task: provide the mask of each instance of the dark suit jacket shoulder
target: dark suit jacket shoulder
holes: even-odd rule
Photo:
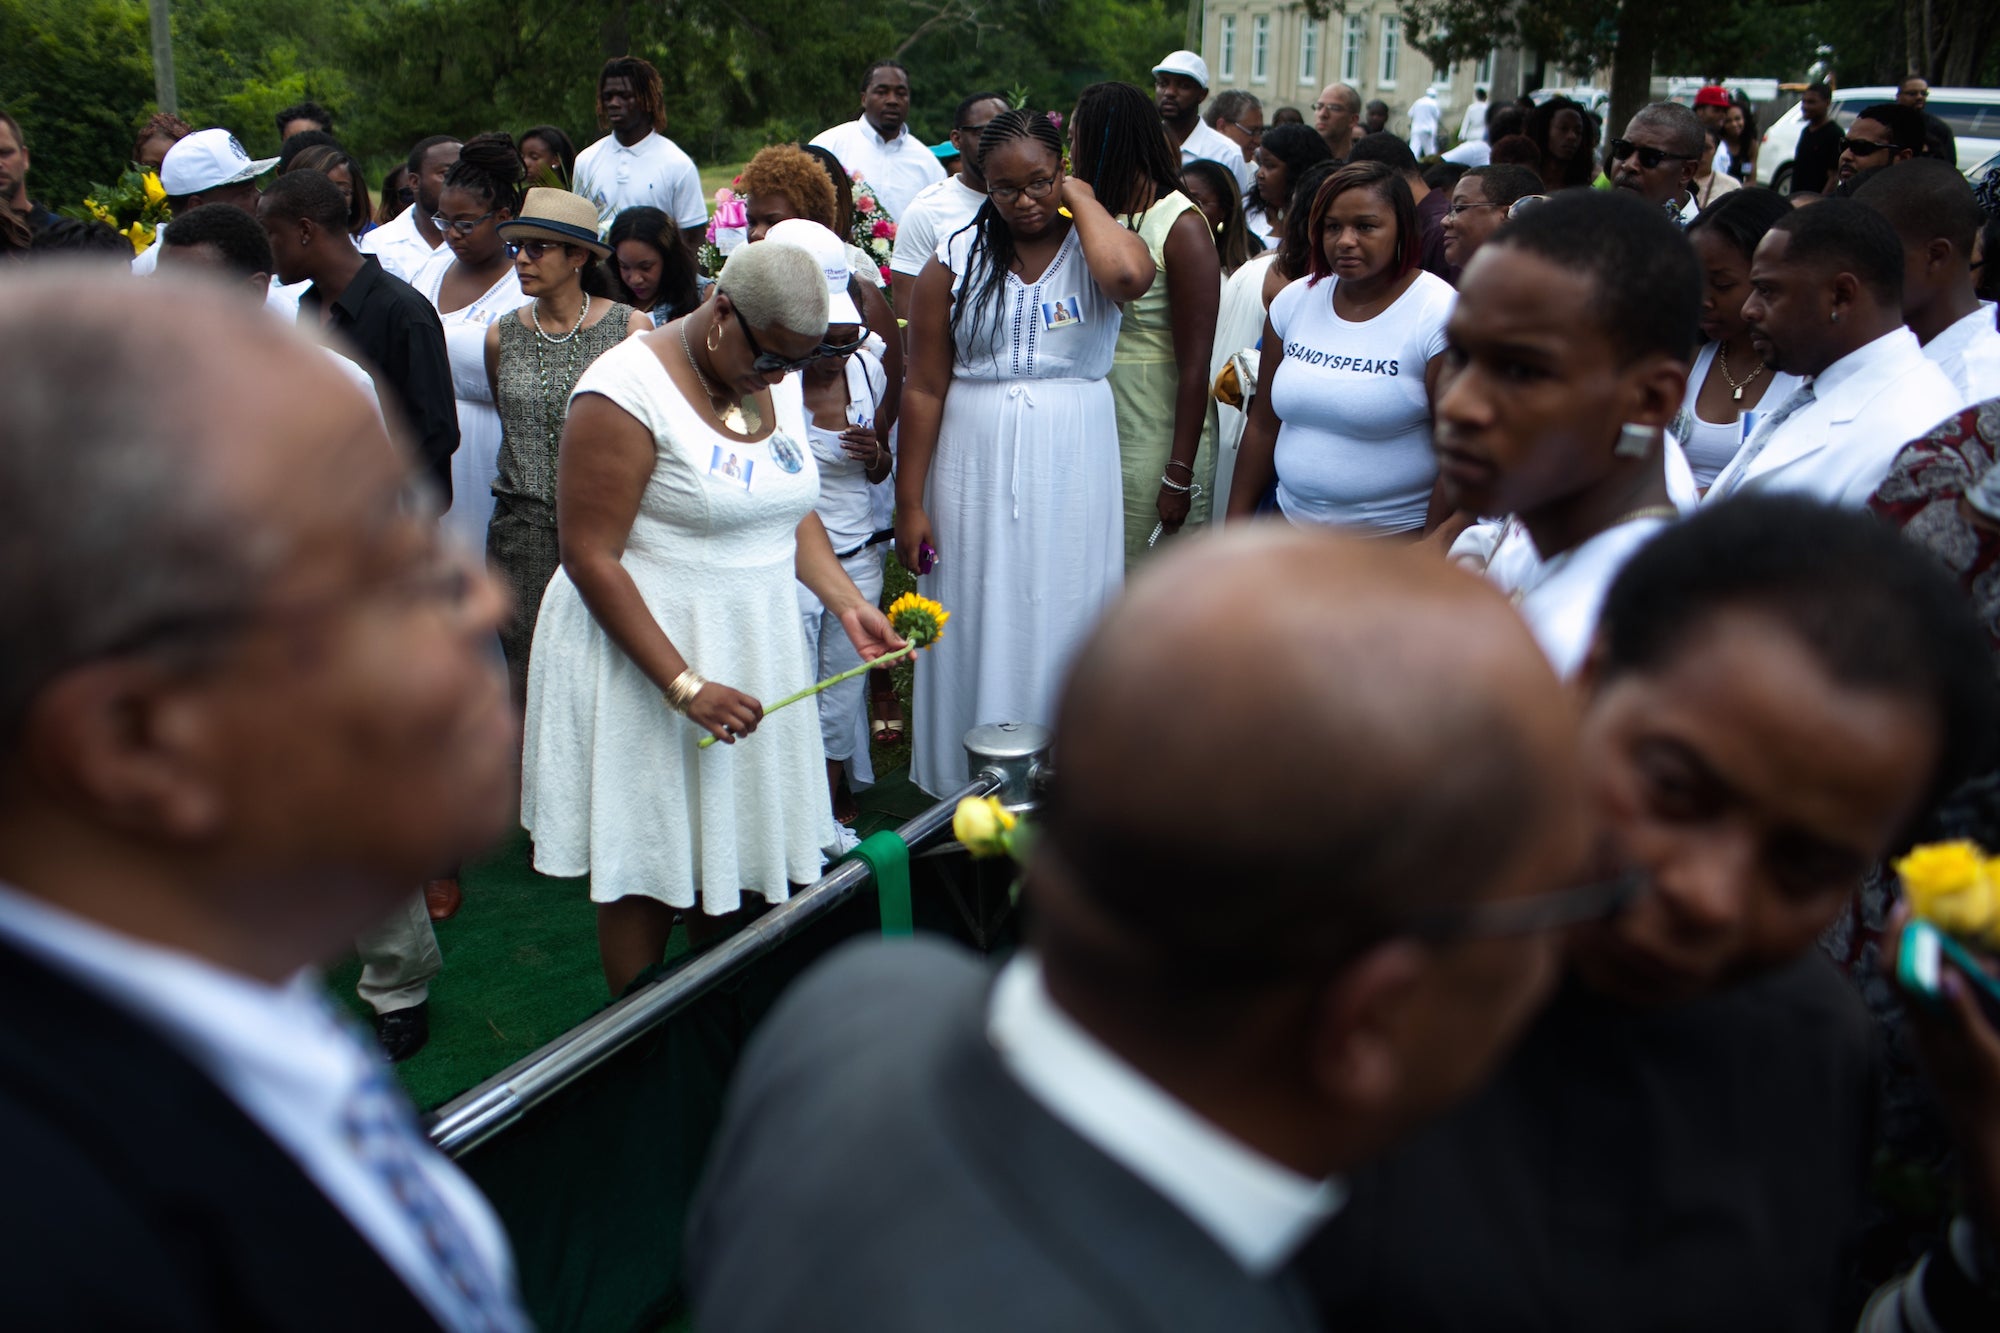
[[[5,1153],[6,1206],[0,1209],[0,1247],[10,1277],[0,1288],[0,1326],[12,1330],[298,1330],[434,1330],[438,1326],[403,1283],[300,1169],[226,1094],[147,1026],[5,941],[0,941],[0,1151]]]
[[[698,1326],[706,1333],[803,1327],[860,1332],[1022,1330],[1277,1330],[1310,1327],[1295,1291],[1250,1278],[1184,1214],[1048,1114],[1005,1070],[983,1036],[991,973],[971,955],[934,943],[905,941],[849,946],[801,980],[774,1012],[741,1067],[690,1229],[688,1273]]]

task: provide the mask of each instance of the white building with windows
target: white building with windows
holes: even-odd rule
[[[1391,107],[1390,128],[1401,135],[1408,132],[1407,107],[1434,85],[1443,111],[1440,124],[1441,141],[1452,141],[1464,107],[1473,100],[1474,85],[1486,87],[1495,103],[1507,102],[1540,82],[1538,63],[1518,50],[1505,49],[1440,70],[1407,43],[1395,0],[1349,0],[1347,9],[1316,21],[1289,0],[1208,0],[1204,7],[1202,54],[1212,70],[1213,92],[1239,88],[1260,97],[1267,122],[1278,107],[1293,106],[1312,124],[1312,105],[1322,86],[1346,83],[1358,89],[1364,102],[1380,99]]]

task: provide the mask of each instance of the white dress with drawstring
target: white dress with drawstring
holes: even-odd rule
[[[960,339],[924,500],[939,556],[934,572],[919,580],[920,590],[952,613],[945,634],[917,663],[912,722],[912,780],[934,796],[947,796],[967,781],[963,734],[976,725],[1009,720],[1052,724],[1056,699],[1070,660],[1121,585],[1123,564],[1122,490],[1115,413],[1108,378],[1120,324],[1119,306],[1096,286],[1073,229],[1038,282],[1026,284],[1010,273],[998,300],[988,304]],[[938,256],[954,275],[965,274],[975,233],[968,230],[949,239]]]

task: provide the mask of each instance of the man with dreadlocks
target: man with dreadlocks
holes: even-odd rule
[[[908,341],[912,358],[905,382],[896,499],[896,547],[905,566],[923,576],[922,591],[960,614],[919,671],[914,702],[912,778],[937,796],[956,790],[964,779],[962,736],[973,725],[1004,720],[1052,722],[1056,689],[1075,650],[1120,586],[1123,568],[1120,466],[1110,373],[1124,305],[1148,292],[1157,271],[1143,239],[1107,213],[1086,181],[1064,173],[1061,134],[1043,113],[1009,111],[989,121],[978,146],[989,195],[972,223],[952,236],[918,278]]]
[[[607,231],[619,212],[635,207],[654,207],[672,217],[692,249],[701,242],[709,218],[695,162],[665,134],[665,116],[661,75],[648,61],[627,55],[607,61],[598,79],[598,116],[600,125],[612,131],[576,156],[573,191],[591,200],[600,213],[600,232]]]

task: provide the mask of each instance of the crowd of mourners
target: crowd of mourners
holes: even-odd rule
[[[1757,185],[1755,108],[1719,86],[1607,125],[1567,97],[1468,107],[1450,148],[1428,93],[1393,134],[1389,108],[1335,83],[1305,113],[1211,86],[1201,57],[1174,51],[1140,86],[1098,82],[1058,112],[958,89],[945,143],[914,136],[910,71],[888,60],[863,72],[858,119],[759,152],[713,200],[667,128],[659,72],[631,56],[603,66],[594,144],[551,125],[420,139],[376,190],[316,103],[279,114],[280,156],[254,160],[232,130],[152,116],[132,148],[172,214],[147,246],[33,200],[30,118],[0,122],[0,998],[0,1105],[21,1192],[0,1233],[21,1268],[0,1304],[16,1327],[524,1328],[507,1242],[485,1200],[426,1143],[379,1061],[331,1020],[310,969],[356,947],[381,1049],[401,1060],[426,1041],[437,920],[461,908],[455,869],[519,820],[540,873],[589,879],[606,984],[616,997],[661,961],[677,928],[705,948],[790,896],[843,854],[879,749],[908,739],[910,780],[937,799],[966,784],[965,733],[986,722],[1052,725],[1056,774],[1023,883],[1030,944],[998,969],[937,943],[848,948],[788,995],[744,1060],[688,1231],[687,1283],[700,1329],[2000,1329],[2000,1001],[1976,954],[1920,960],[1890,860],[1916,843],[1961,837],[2000,850],[2000,366],[1993,191],[1962,176],[1916,81],[1842,130],[1812,87],[1787,195]],[[898,694],[888,588],[910,581],[951,616]],[[1927,1186],[1928,1214],[1886,1184],[1897,1169]],[[799,708],[766,705],[852,670]],[[143,1280],[99,1281],[109,1251]]]

